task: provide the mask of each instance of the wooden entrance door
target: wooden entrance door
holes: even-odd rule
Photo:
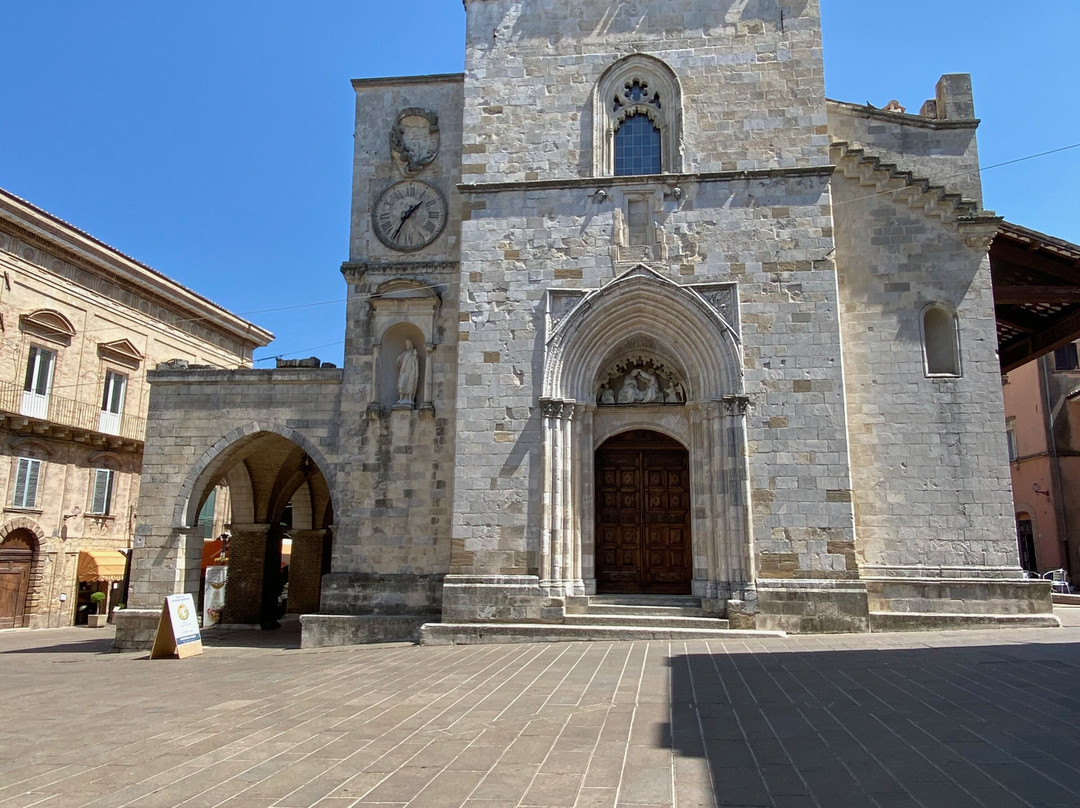
[[[0,629],[19,627],[23,626],[25,609],[33,554],[30,545],[20,538],[10,537],[0,546]]]
[[[596,569],[597,593],[689,594],[692,574],[692,556],[689,513],[689,476],[687,451],[675,441],[652,431],[637,430],[617,436],[603,444],[596,454]]]

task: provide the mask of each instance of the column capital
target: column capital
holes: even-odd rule
[[[541,398],[539,402],[542,415],[547,418],[569,420],[573,418],[577,404],[577,402],[550,398]]]
[[[724,413],[729,416],[741,417],[746,415],[753,402],[748,396],[736,395],[729,395],[721,398],[721,402],[724,409]]]

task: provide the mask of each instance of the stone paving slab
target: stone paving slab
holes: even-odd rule
[[[111,630],[0,631],[0,808],[23,806],[127,808],[444,808],[603,808],[737,806],[784,808],[855,806],[943,808],[1080,806],[1080,607],[1058,606],[1064,628],[742,639],[422,647],[405,644],[298,650],[295,635],[212,637],[204,656],[151,662],[144,653],[110,654]]]

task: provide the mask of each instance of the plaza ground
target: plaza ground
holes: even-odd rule
[[[533,644],[428,648],[402,644],[297,650],[291,631],[209,635],[205,654],[185,660],[148,660],[146,653],[110,654],[111,628],[0,631],[0,808],[97,806],[141,808],[300,808],[488,806],[774,806],[781,808],[854,806],[947,808],[1080,805],[1080,607],[1058,607],[1061,629],[813,636],[737,641]]]

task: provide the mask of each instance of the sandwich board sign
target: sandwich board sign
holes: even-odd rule
[[[192,595],[185,593],[166,597],[160,618],[150,658],[154,659],[174,656],[179,659],[201,654],[203,650],[197,616],[197,612]]]

